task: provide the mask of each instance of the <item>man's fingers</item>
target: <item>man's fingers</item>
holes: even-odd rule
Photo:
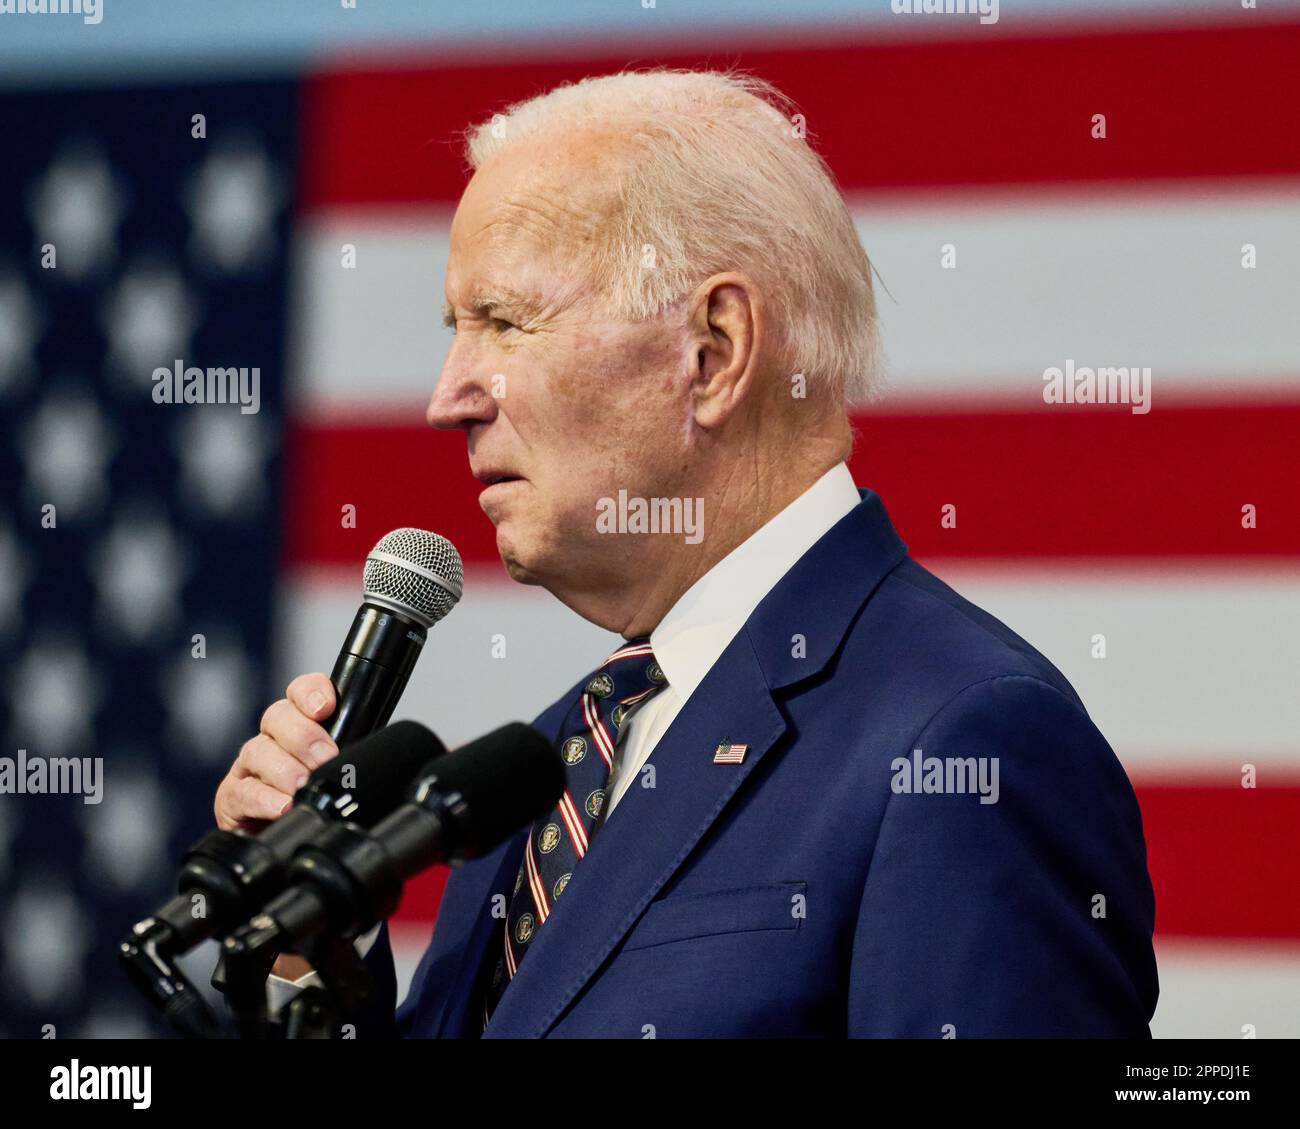
[[[245,743],[214,799],[214,813],[218,826],[224,830],[254,830],[277,818],[289,807],[292,797],[305,782],[311,772],[335,756],[339,750],[320,723],[334,711],[336,693],[327,675],[315,673],[299,676],[288,686],[286,698],[272,704],[262,716],[259,734]]]
[[[307,766],[267,735],[263,734],[250,740],[241,748],[237,762],[239,779],[253,778],[287,796],[292,796],[306,781],[309,775]]]
[[[288,699],[282,699],[269,706],[262,718],[261,733],[272,740],[306,767],[313,770],[337,754],[337,747],[320,725],[303,714],[298,706]]]
[[[287,686],[286,697],[304,714],[315,721],[321,721],[328,717],[333,710],[336,696],[331,680],[324,673],[309,673],[297,677]]]
[[[218,794],[215,814],[219,828],[224,830],[245,829],[252,823],[271,821],[277,819],[291,801],[291,797],[252,776],[237,779],[228,777]]]

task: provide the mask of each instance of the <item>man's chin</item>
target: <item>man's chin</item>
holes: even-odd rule
[[[510,578],[518,583],[528,585],[538,585],[542,582],[536,575],[516,561],[502,557],[503,564]]]
[[[537,585],[541,583],[539,577],[529,568],[522,561],[517,547],[502,527],[498,525],[496,538],[499,556],[508,574],[515,582],[528,585]]]

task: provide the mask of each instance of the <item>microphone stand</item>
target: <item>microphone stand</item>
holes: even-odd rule
[[[267,1039],[271,1037],[266,1001],[266,983],[278,954],[274,948],[254,949],[245,944],[234,934],[222,941],[222,956],[212,982],[223,993],[234,1017],[239,1038],[253,1040]]]
[[[119,945],[118,958],[130,981],[141,991],[179,1034],[190,1039],[215,1039],[227,1037],[225,1032],[203,999],[173,962],[170,949],[173,933],[166,924],[155,919],[147,919],[135,927],[132,936]]]
[[[286,1039],[327,1039],[336,1037],[343,1024],[357,1019],[375,998],[374,980],[350,940],[321,932],[296,949],[312,966],[323,984],[306,987],[279,1010],[278,1037]],[[276,1026],[269,1022],[266,1001],[266,981],[280,951],[277,944],[281,936],[278,927],[267,917],[261,915],[223,941],[224,991],[235,1017],[241,1039],[263,1039],[277,1037]]]

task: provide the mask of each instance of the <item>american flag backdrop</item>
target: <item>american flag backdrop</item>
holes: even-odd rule
[[[467,48],[426,35],[300,55],[199,82],[140,78],[0,91],[0,436],[0,720],[6,755],[103,757],[104,798],[0,794],[0,1034],[141,1033],[154,1029],[114,966],[111,950],[133,921],[167,897],[180,851],[209,828],[214,788],[263,709],[296,673],[329,668],[359,600],[363,556],[388,529],[421,525],[453,540],[466,562],[465,599],[434,631],[396,716],[425,721],[452,747],[514,718],[529,719],[612,649],[614,638],[502,571],[459,435],[430,431],[422,415],[451,339],[440,318],[450,219],[465,180],[461,132],[509,103],[568,80],[634,66],[741,66],[788,93],[845,192],[874,265],[889,372],[886,397],[856,413],[855,480],[878,491],[914,556],[1045,653],[1072,682],[1138,789],[1157,901],[1158,1036],[1300,1036],[1300,13],[1294,3],[1251,13],[1236,3],[1004,7],[997,25],[809,4],[807,16],[747,21],[728,3],[712,21],[619,24],[603,35],[498,36]],[[1044,403],[1044,371],[1068,365],[1150,368],[1150,410]],[[155,404],[151,372],[175,364],[259,369],[260,407]],[[413,882],[392,929],[402,983],[429,939],[444,873]]]
[[[102,795],[0,794],[1,1023],[5,1034],[144,1032],[143,1016],[114,963],[114,945],[174,882],[178,856],[212,821],[212,790],[241,742],[254,731],[269,682],[274,579],[280,546],[290,211],[297,118],[296,84],[275,83],[10,94],[0,101],[7,174],[0,183],[0,382],[5,490],[0,519],[0,598],[5,757],[90,758],[103,762]],[[238,404],[158,404],[151,373],[183,366],[259,369],[258,412],[242,412]],[[193,113],[209,117],[220,134],[202,142]]]

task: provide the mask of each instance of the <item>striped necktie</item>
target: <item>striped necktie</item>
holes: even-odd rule
[[[484,999],[484,1027],[527,953],[530,942],[546,920],[571,877],[575,866],[585,855],[600,821],[615,752],[632,712],[667,684],[647,638],[629,641],[612,654],[588,680],[562,726],[559,747],[566,766],[566,789],[555,808],[536,822],[530,832],[503,929],[502,950]]]

